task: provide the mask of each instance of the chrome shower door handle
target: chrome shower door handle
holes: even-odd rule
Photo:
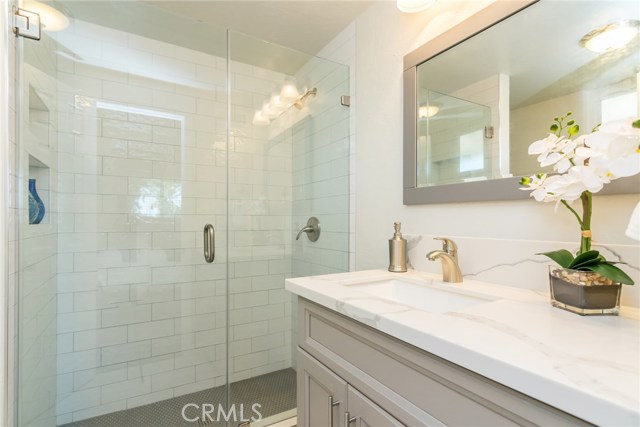
[[[207,263],[212,263],[215,259],[215,230],[212,224],[206,224],[204,228],[204,256]]]

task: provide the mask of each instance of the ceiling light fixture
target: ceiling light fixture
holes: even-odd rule
[[[580,46],[597,53],[601,53],[622,48],[629,44],[632,40],[638,36],[640,25],[640,21],[636,20],[629,20],[625,21],[621,21],[608,24],[592,31],[583,37],[579,42]]]
[[[401,11],[407,13],[415,13],[423,11],[435,4],[436,0],[397,0],[397,8]]]
[[[70,24],[70,19],[61,11],[46,4],[31,0],[24,2],[23,8],[31,12],[39,14],[43,29],[44,31],[54,32],[61,31],[67,28]]]
[[[422,105],[424,106],[419,106],[418,111],[418,118],[421,119],[429,118],[435,116],[439,111],[439,107],[438,107],[434,105]]]

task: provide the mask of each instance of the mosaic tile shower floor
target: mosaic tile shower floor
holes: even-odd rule
[[[225,400],[225,388],[221,386],[126,410],[116,412],[72,423],[66,424],[62,427],[189,427],[202,426],[221,427],[227,424],[223,421],[217,422],[187,421],[181,417],[183,406],[189,403],[200,405],[205,403],[217,405]],[[243,404],[245,418],[253,414],[251,408],[253,403],[260,403],[261,407],[259,411],[264,418],[290,410],[296,407],[296,371],[291,368],[240,381],[231,384],[231,397],[236,405]],[[229,422],[230,427],[240,423]],[[192,417],[197,416],[195,408]]]

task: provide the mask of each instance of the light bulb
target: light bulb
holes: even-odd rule
[[[287,107],[282,101],[280,95],[276,94],[275,94],[273,95],[272,95],[269,102],[270,110],[275,112],[278,114],[282,113]]]
[[[295,84],[289,82],[282,86],[280,94],[280,98],[281,102],[286,103],[290,103],[297,99],[300,95]]]
[[[272,119],[278,116],[278,113],[270,103],[265,103],[262,108],[261,112],[263,116],[269,119]]]
[[[254,113],[254,114],[252,122],[253,125],[261,126],[265,126],[270,124],[270,120],[261,113],[263,112],[259,110]]]

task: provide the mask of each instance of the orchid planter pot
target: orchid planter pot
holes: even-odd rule
[[[620,298],[622,285],[591,271],[583,271],[554,267],[550,267],[549,271],[551,304],[556,307],[582,315],[618,315],[620,308]]]

